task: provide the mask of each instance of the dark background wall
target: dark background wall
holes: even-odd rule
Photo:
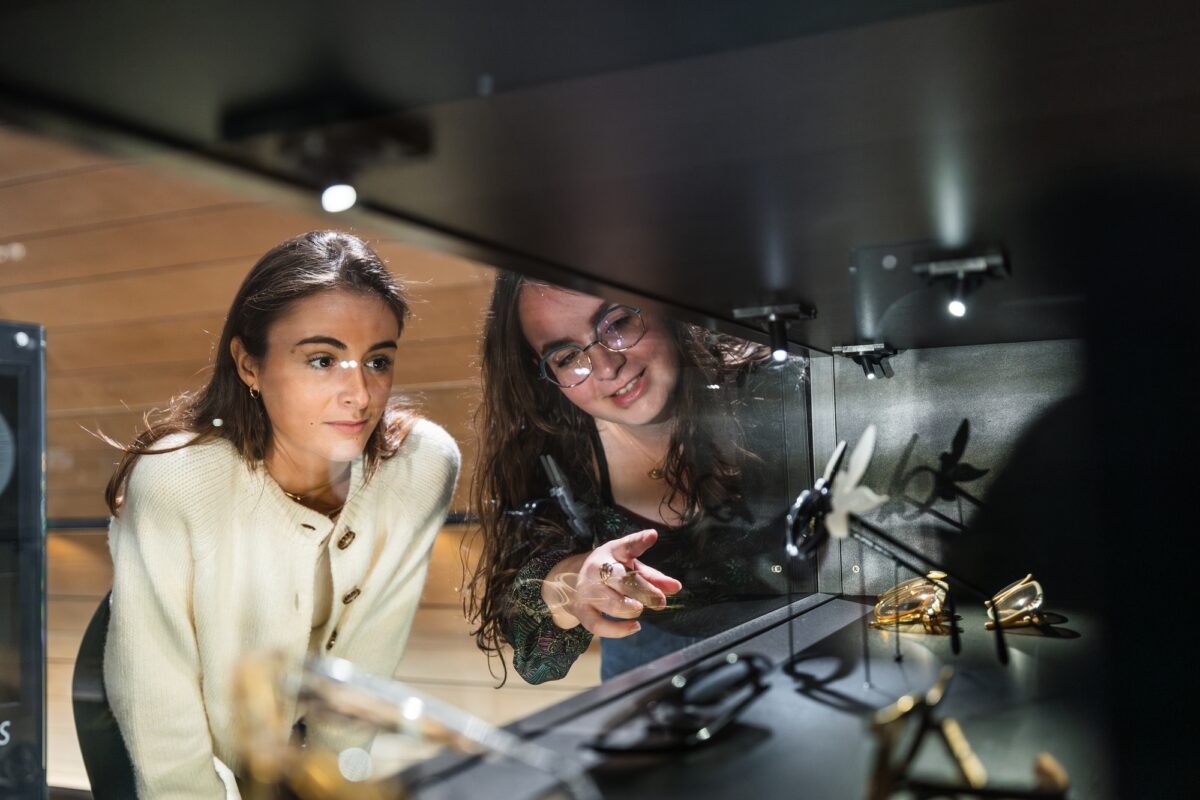
[[[980,503],[994,504],[996,491],[1008,492],[1009,472],[1028,469],[1012,459],[1024,437],[1045,415],[1081,388],[1085,348],[1078,340],[1049,341],[909,350],[892,359],[895,378],[868,381],[859,367],[846,359],[813,359],[814,454],[819,473],[837,441],[845,438],[851,450],[869,424],[877,425],[876,451],[862,482],[890,500],[866,518],[919,551],[954,566],[985,591],[996,591],[1032,571],[1045,585],[1045,570],[1055,571],[1054,557],[1060,551],[1053,540],[1031,544],[1024,540],[1024,530],[1002,530],[993,535],[980,532],[995,512],[982,512]],[[819,562],[820,586],[823,591],[880,594],[897,581],[891,560],[855,541],[832,541]],[[956,477],[964,480],[944,487],[960,489],[953,500],[940,497],[934,472],[942,467],[943,454],[954,455],[956,435],[961,443]],[[1025,500],[1053,505],[1056,498],[1030,497]],[[1052,596],[1064,596],[1054,584],[1045,587]],[[901,581],[913,575],[901,571]],[[997,551],[1011,555],[998,559]]]

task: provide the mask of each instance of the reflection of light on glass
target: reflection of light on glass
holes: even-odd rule
[[[769,289],[776,290],[786,288],[789,283],[786,254],[786,244],[783,233],[784,226],[779,221],[775,202],[770,198],[766,198],[765,206],[766,211],[763,215],[766,224],[762,233],[763,239],[763,260],[765,268],[765,286]]]
[[[326,212],[335,213],[346,211],[355,205],[357,198],[355,187],[345,184],[336,184],[328,187],[322,192],[321,201],[322,207]]]
[[[934,206],[933,211],[935,225],[940,243],[946,246],[953,247],[963,246],[967,240],[965,199],[963,193],[963,178],[954,148],[942,142],[939,151],[935,156],[934,176],[932,189]]]
[[[24,244],[20,242],[14,242],[4,245],[0,245],[0,263],[22,261],[25,257],[27,252]]]
[[[966,307],[963,301],[956,299],[948,303],[948,312],[955,317],[963,317],[966,312]]]
[[[409,697],[403,704],[401,710],[402,716],[409,721],[416,721],[421,717],[424,709],[424,705],[420,698],[414,697]]]
[[[342,751],[338,756],[338,767],[343,777],[352,782],[360,782],[368,780],[372,774],[372,757],[365,749],[355,747]]]
[[[717,390],[721,387],[717,384],[710,384],[706,386],[710,390]]]
[[[772,352],[773,360],[778,363],[782,363],[786,361],[788,357],[788,352],[784,349],[777,349]]]

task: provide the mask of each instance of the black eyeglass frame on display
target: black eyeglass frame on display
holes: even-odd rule
[[[598,344],[611,352],[625,352],[638,344],[645,335],[646,330],[640,309],[632,306],[619,304],[609,307],[597,322],[594,329],[595,338],[585,346],[574,344],[561,344],[544,353],[539,359],[539,375],[541,379],[546,380],[562,388],[573,388],[585,382],[592,374],[591,359],[587,352]],[[554,374],[554,367],[548,363],[553,356],[572,350],[577,351],[579,356],[586,360],[586,374],[579,380],[573,383],[561,383]],[[614,328],[613,324],[605,325],[616,312],[631,312],[637,321],[639,329],[634,340],[623,346],[615,346],[604,340],[607,333]]]
[[[711,741],[734,722],[748,705],[768,690],[767,675],[775,669],[772,661],[762,654],[729,652],[718,658],[674,675],[661,683],[629,711],[617,715],[589,745],[593,750],[615,753],[646,753],[676,751],[702,746]]]

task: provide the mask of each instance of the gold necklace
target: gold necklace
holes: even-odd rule
[[[305,502],[306,496],[295,494],[281,488],[281,489],[286,496],[292,500],[308,508],[312,508]],[[336,518],[344,508],[345,502],[327,511],[319,512],[331,518]]]
[[[647,460],[654,462],[652,467],[646,473],[647,477],[653,480],[662,480],[664,476],[664,471],[650,453],[650,452],[641,445],[632,434],[628,434],[621,430],[621,436],[634,446]]]
[[[310,507],[305,501],[314,497],[317,493],[338,483],[348,478],[349,469],[347,473],[337,479],[318,486],[305,495],[290,492],[280,486],[280,490],[290,499],[306,507]],[[345,505],[345,501],[327,512],[319,512],[331,517],[335,517],[340,514]]]

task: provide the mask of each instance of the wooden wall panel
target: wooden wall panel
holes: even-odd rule
[[[140,219],[101,227],[70,231],[28,241],[25,259],[14,264],[0,276],[0,286],[10,287],[68,281],[73,279],[224,260],[244,260],[247,269],[269,247],[302,229],[293,215],[249,203],[234,203],[198,209],[193,213],[162,218]]]
[[[308,214],[247,202],[200,208],[191,213],[163,218],[140,219],[100,227],[75,230],[27,241],[25,259],[9,264],[0,273],[0,288],[57,283],[81,278],[139,272],[219,261],[239,261],[244,275],[261,256],[278,243],[306,231],[331,228],[346,229],[334,215]],[[420,249],[401,242],[366,238],[394,272],[418,290],[425,284],[441,287],[490,279],[491,271],[486,267],[446,255]]]
[[[171,362],[166,364],[104,367],[51,373],[47,380],[47,410],[60,412],[112,407],[121,405],[140,406],[158,403],[185,390],[194,390],[204,385],[211,373],[209,366],[196,367],[196,362]]]
[[[112,160],[104,156],[40,137],[27,134],[10,127],[0,126],[0,185],[25,181],[44,175],[112,165]]]
[[[0,186],[0,240],[12,238],[25,239],[52,234],[63,230],[197,210],[205,207],[241,201],[228,194],[206,187],[161,177],[147,170],[135,166],[114,165],[82,172],[58,174],[40,180]]]
[[[0,316],[35,321],[47,327],[48,337],[59,327],[105,323],[127,323],[202,312],[223,313],[245,275],[246,267],[242,261],[234,260],[156,271],[152,274],[132,276],[108,276],[47,287],[6,289],[0,297]]]
[[[178,361],[193,363],[198,368],[207,363],[223,329],[225,308],[218,312],[208,311],[120,324],[76,325],[47,331],[46,355],[48,371],[51,375],[72,370],[158,364]]]
[[[9,289],[0,294],[0,318],[21,319],[37,322],[47,327],[48,346],[60,328],[88,325],[158,322],[172,316],[189,317],[200,314],[222,318],[245,275],[246,266],[238,261],[223,261],[215,263],[158,271],[152,274],[135,276],[109,276],[75,282],[63,286]],[[422,288],[411,303],[412,318],[405,334],[417,339],[476,335],[483,308],[490,297],[490,283],[478,280],[467,284]]]
[[[47,573],[47,593],[58,598],[81,598],[98,600],[108,592],[112,581],[112,567],[107,542],[107,529],[63,532],[52,532],[47,535],[48,568]]]

